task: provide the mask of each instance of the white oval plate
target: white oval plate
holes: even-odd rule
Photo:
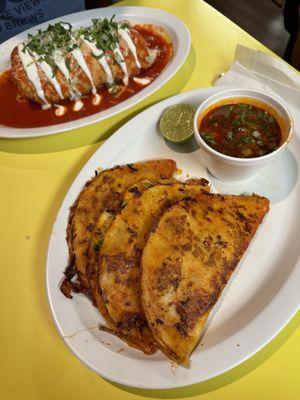
[[[300,142],[297,134],[281,157],[267,167],[254,179],[243,184],[227,185],[211,179],[217,191],[234,193],[255,192],[271,199],[271,209],[246,254],[211,314],[201,343],[192,354],[190,369],[173,366],[160,351],[151,357],[129,347],[119,339],[98,329],[99,322],[104,322],[94,306],[83,295],[75,295],[72,301],[66,298],[60,292],[59,287],[68,258],[68,251],[65,237],[69,209],[83,186],[98,167],[107,168],[120,164],[154,158],[173,158],[183,170],[183,176],[208,176],[201,162],[201,152],[191,144],[175,147],[167,144],[157,130],[157,121],[164,108],[177,103],[184,102],[198,105],[209,96],[224,89],[224,87],[200,89],[180,94],[163,101],[141,113],[127,123],[100,147],[83,168],[68,191],[55,222],[49,246],[47,264],[47,288],[51,309],[60,334],[73,353],[90,368],[103,377],[122,384],[142,388],[173,388],[204,381],[228,370],[257,352],[279,332],[298,309],[300,302],[299,286],[300,278],[300,249],[295,238],[299,236],[300,213],[299,203],[300,189],[298,176],[300,157]],[[300,132],[300,114],[292,110],[297,132]]]
[[[126,100],[108,109],[86,117],[70,122],[49,126],[33,128],[13,128],[0,125],[0,137],[11,138],[26,138],[50,135],[81,127],[98,122],[117,114],[127,109],[140,102],[157,90],[169,80],[178,70],[184,62],[189,52],[191,44],[191,40],[189,31],[185,24],[179,19],[170,13],[157,9],[145,7],[135,7],[126,6],[120,7],[99,8],[60,17],[39,25],[15,36],[0,45],[0,72],[10,68],[10,56],[11,52],[15,46],[26,39],[28,33],[34,33],[39,29],[44,29],[51,23],[62,21],[70,22],[76,28],[90,24],[91,18],[108,17],[115,15],[117,20],[128,20],[139,23],[155,24],[164,27],[169,33],[173,41],[174,55],[166,67],[156,79],[138,93]]]

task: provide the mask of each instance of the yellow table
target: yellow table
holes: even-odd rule
[[[207,382],[180,389],[164,391],[149,391],[126,388],[106,381],[89,370],[78,361],[64,345],[56,330],[50,314],[45,291],[45,264],[47,245],[52,226],[61,201],[73,179],[89,157],[101,144],[101,140],[107,137],[126,121],[145,107],[174,94],[203,86],[211,85],[216,75],[228,68],[233,58],[236,44],[240,43],[255,49],[267,50],[261,44],[201,0],[138,0],[125,1],[120,4],[157,7],[171,12],[181,18],[188,26],[192,34],[193,46],[189,56],[181,70],[162,88],[140,104],[106,121],[88,127],[49,137],[23,140],[0,140],[0,210],[1,216],[0,249],[1,262],[0,271],[0,343],[1,347],[0,364],[0,398],[4,400],[26,399],[35,400],[74,400],[164,398],[225,399],[286,399],[291,400],[299,398],[300,346],[299,313],[271,343],[249,360],[232,370]]]

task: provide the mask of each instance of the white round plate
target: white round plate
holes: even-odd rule
[[[70,188],[63,202],[54,225],[48,252],[47,267],[47,289],[54,320],[63,339],[76,356],[90,368],[103,377],[122,384],[142,388],[173,388],[204,381],[226,371],[240,363],[258,351],[280,331],[298,309],[300,302],[299,286],[300,278],[300,248],[296,239],[299,235],[300,213],[299,203],[300,189],[298,176],[300,155],[299,131],[300,134],[300,115],[294,110],[290,109],[295,119],[296,133],[288,148],[281,157],[267,167],[255,178],[243,184],[227,185],[210,178],[216,191],[227,193],[256,193],[267,196],[271,201],[271,209],[247,252],[213,310],[207,323],[204,336],[192,355],[190,368],[175,367],[160,351],[151,357],[129,347],[119,339],[97,328],[99,322],[104,322],[95,307],[83,295],[75,295],[72,301],[65,298],[59,288],[68,259],[68,251],[65,239],[69,210],[86,181],[93,176],[97,167],[108,168],[114,165],[155,158],[173,158],[183,170],[182,176],[208,176],[201,162],[201,151],[192,143],[175,147],[167,144],[157,130],[157,122],[163,110],[170,105],[182,102],[198,105],[209,96],[220,91],[225,87],[210,87],[183,93],[165,100],[144,111],[127,123],[100,147],[83,168]]]
[[[115,14],[117,20],[128,20],[134,22],[160,25],[166,29],[169,33],[173,42],[174,54],[172,58],[166,67],[156,79],[146,87],[136,94],[128,99],[108,109],[86,117],[70,122],[49,126],[33,128],[12,128],[0,125],[0,137],[13,138],[25,138],[43,136],[54,134],[81,127],[98,122],[117,114],[127,109],[140,102],[164,85],[178,70],[184,62],[189,52],[191,44],[191,39],[189,31],[185,24],[178,18],[167,12],[157,9],[145,7],[135,7],[126,6],[122,7],[113,7],[93,9],[60,17],[39,25],[15,36],[0,45],[0,71],[4,71],[10,68],[10,54],[14,47],[26,39],[28,33],[34,33],[39,29],[44,29],[51,23],[62,21],[69,22],[76,28],[89,25],[92,18],[96,18],[111,17]]]

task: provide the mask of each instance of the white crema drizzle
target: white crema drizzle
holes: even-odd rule
[[[66,107],[58,104],[54,104],[55,108],[56,108],[55,111],[55,115],[59,117],[63,116],[66,112]]]
[[[34,60],[28,51],[24,46],[24,44],[19,44],[18,47],[18,53],[24,69],[28,78],[28,79],[33,85],[39,98],[42,100],[45,106],[50,106],[45,97],[44,91],[42,87],[40,79],[38,74],[38,70]]]
[[[130,37],[128,29],[119,28],[118,32],[121,37],[125,42],[127,46],[132,54],[134,58],[136,66],[140,69],[141,67],[141,65],[138,59],[137,54],[137,50],[135,45],[131,37]]]
[[[116,61],[120,66],[122,70],[123,74],[123,79],[122,79],[125,86],[127,86],[129,81],[129,76],[127,68],[126,63],[119,47],[119,45],[116,45],[115,49],[113,50],[116,57],[115,58]]]
[[[65,62],[65,58],[62,55],[61,51],[58,50],[54,52],[53,57],[55,63],[61,72],[64,76],[68,84],[69,91],[70,91],[71,98],[73,101],[75,97],[75,93],[72,87],[71,86],[71,77],[68,69]]]
[[[79,48],[75,48],[77,49],[72,50],[71,54],[77,62],[80,67],[86,75],[88,78],[91,84],[92,88],[92,93],[95,94],[97,90],[96,89],[90,70],[80,49]]]
[[[114,81],[111,69],[108,62],[107,61],[105,55],[103,51],[97,47],[95,42],[92,42],[86,39],[83,39],[84,43],[88,46],[94,55],[97,59],[99,63],[102,67],[106,75],[106,79],[107,83],[112,84],[113,84]]]
[[[43,71],[47,78],[51,83],[61,99],[64,99],[64,97],[62,93],[61,88],[56,78],[50,65],[44,61],[37,61],[40,57],[44,57],[42,56],[40,56],[34,52],[33,55],[37,63]]]
[[[84,106],[84,103],[80,100],[76,100],[73,107],[73,111],[76,112],[80,111]]]
[[[96,93],[93,98],[92,103],[95,106],[99,105],[102,101],[102,96],[97,93]]]

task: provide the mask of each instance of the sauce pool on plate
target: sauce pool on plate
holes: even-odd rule
[[[262,108],[241,102],[242,103],[228,104],[218,106],[207,113],[200,122],[198,126],[201,137],[211,148],[221,153],[232,157],[241,158],[251,158],[264,156],[274,151],[280,146],[282,135],[280,125],[270,112]]]

